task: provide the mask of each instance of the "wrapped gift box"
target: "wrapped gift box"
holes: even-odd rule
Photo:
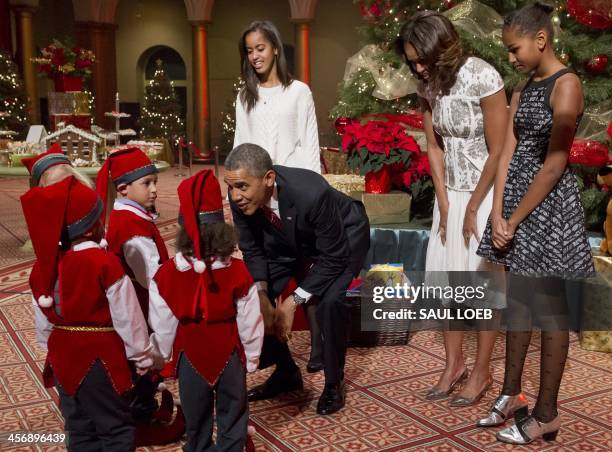
[[[365,176],[356,175],[350,174],[323,174],[323,176],[332,187],[341,192],[345,194],[350,196],[352,192],[357,191],[363,191],[365,187]]]
[[[85,92],[49,92],[48,99],[48,105],[49,115],[57,115],[61,114],[72,115],[90,114],[89,103],[89,95]]]
[[[63,121],[66,125],[72,125],[80,129],[87,130],[91,130],[91,114],[81,114],[77,115],[67,114],[55,114],[49,116],[50,125],[53,131],[57,130],[57,125]]]
[[[370,224],[392,224],[405,223],[409,222],[410,218],[411,196],[404,192],[398,191],[394,191],[384,194],[373,194],[360,191],[356,191],[351,193],[354,198],[360,200],[364,204],[369,220]]]

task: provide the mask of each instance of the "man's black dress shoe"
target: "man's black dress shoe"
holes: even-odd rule
[[[334,384],[326,384],[323,392],[318,402],[317,409],[317,413],[321,415],[328,415],[337,412],[345,406],[346,390],[344,379],[338,383]]]
[[[293,373],[278,373],[274,372],[263,384],[254,387],[246,393],[249,401],[258,401],[273,398],[280,394],[303,389],[303,383],[300,371],[298,369]]]
[[[324,369],[324,365],[322,361],[318,360],[311,360],[313,359],[309,360],[307,364],[306,369],[308,373],[315,373],[320,371]]]

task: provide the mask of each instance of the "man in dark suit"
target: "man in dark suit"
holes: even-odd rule
[[[317,406],[317,414],[331,414],[341,409],[345,402],[344,368],[347,344],[348,312],[344,300],[346,291],[353,277],[359,273],[369,247],[369,224],[363,205],[332,188],[320,175],[308,170],[273,165],[268,153],[258,145],[245,143],[232,150],[225,162],[224,180],[227,184],[234,222],[240,234],[240,247],[248,268],[258,287],[262,312],[266,329],[266,335],[260,360],[260,369],[276,364],[276,369],[265,383],[249,390],[249,400],[260,400],[273,397],[283,392],[302,389],[301,374],[291,355],[287,344],[296,306],[307,303],[317,303],[316,316],[323,338],[323,360],[325,376],[325,387]],[[283,291],[292,276],[299,286],[279,307],[273,302]]]

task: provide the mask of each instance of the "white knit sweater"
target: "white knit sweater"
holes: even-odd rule
[[[281,85],[272,88],[258,87],[259,100],[248,114],[238,95],[236,102],[236,124],[234,140],[234,147],[244,143],[254,143],[266,149],[270,155],[274,164],[299,168],[309,169],[321,173],[318,131],[314,104],[312,95],[309,86],[295,79],[286,89]]]

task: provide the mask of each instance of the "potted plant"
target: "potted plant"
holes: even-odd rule
[[[350,168],[359,170],[361,174],[365,176],[365,191],[369,193],[386,193],[390,191],[394,179],[398,188],[412,191],[413,184],[422,184],[422,180],[431,175],[427,156],[422,153],[418,144],[413,137],[408,134],[405,126],[398,122],[386,120],[370,120],[363,123],[355,120],[351,122],[344,127],[342,138],[342,150],[347,153],[347,162]]]

